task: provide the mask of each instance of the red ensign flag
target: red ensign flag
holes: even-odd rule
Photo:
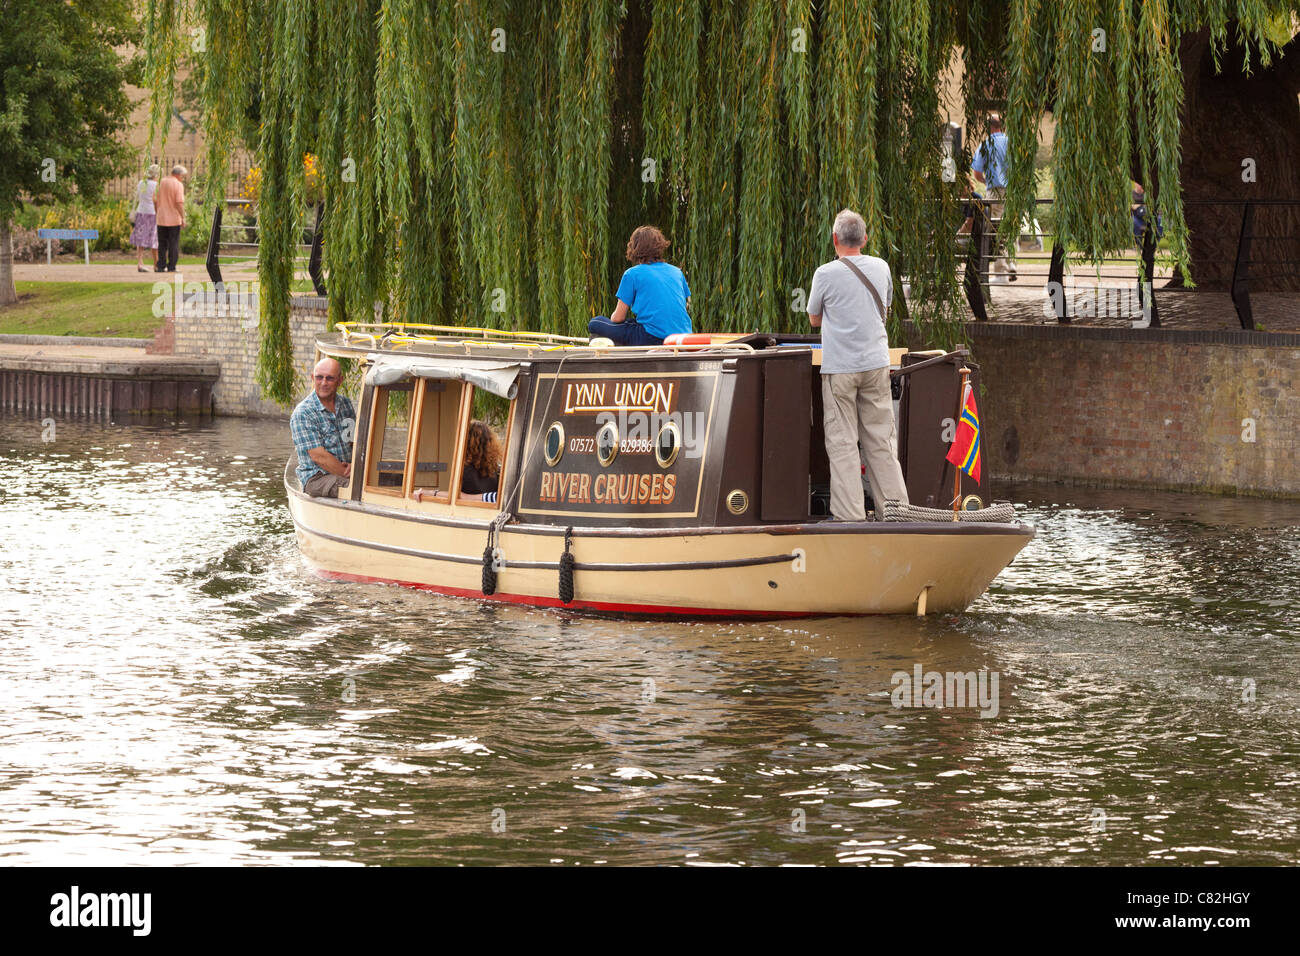
[[[952,445],[946,459],[966,473],[978,483],[980,479],[980,422],[972,388],[967,384],[961,413]]]

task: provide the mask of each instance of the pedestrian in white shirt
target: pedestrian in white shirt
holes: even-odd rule
[[[830,468],[831,514],[835,520],[864,521],[866,516],[861,480],[861,463],[864,459],[878,518],[886,501],[909,502],[897,454],[897,440],[890,385],[888,339],[884,320],[892,292],[891,270],[886,260],[861,253],[866,238],[863,217],[845,208],[836,217],[831,238],[838,258],[815,271],[807,306],[811,326],[822,329],[822,386],[825,439]]]
[[[137,188],[137,205],[134,212],[132,233],[130,241],[137,249],[137,269],[141,272],[149,271],[143,265],[143,255],[145,247],[152,249],[155,269],[157,264],[157,229],[154,196],[158,186],[158,179],[160,168],[156,163],[148,167],[145,179],[139,182]]]

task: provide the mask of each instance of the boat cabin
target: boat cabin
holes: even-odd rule
[[[353,456],[353,480],[339,495],[361,505],[485,518],[505,509],[522,522],[567,526],[711,527],[795,524],[827,518],[829,472],[822,432],[819,339],[799,335],[695,336],[692,345],[621,348],[596,348],[581,340],[424,327],[346,326],[319,344],[323,353],[358,360],[364,372]],[[894,389],[900,460],[913,505],[950,507],[955,476],[945,459],[967,352],[894,352]],[[463,488],[470,424],[477,419],[492,428],[503,446],[494,502]],[[988,500],[984,490],[963,474],[962,493]]]

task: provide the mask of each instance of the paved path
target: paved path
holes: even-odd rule
[[[1123,328],[1142,318],[1135,294],[1136,268],[1133,263],[1107,263],[1100,281],[1088,266],[1077,267],[1065,277],[1066,293],[1076,311],[1070,323],[1080,326]],[[1241,330],[1238,316],[1228,293],[1161,289],[1168,270],[1157,270],[1156,299],[1162,327],[1188,329]],[[180,265],[176,274],[138,273],[134,262],[93,263],[89,266],[72,264],[14,264],[16,281],[72,281],[153,283],[159,281],[208,282],[206,268],[201,264]],[[1018,282],[990,287],[989,316],[994,323],[1056,324],[1046,293],[1046,265],[1022,262]],[[1269,331],[1300,332],[1300,293],[1255,292],[1251,297],[1256,327]],[[257,281],[256,266],[250,261],[248,266],[231,262],[223,266],[223,279],[232,282]],[[1076,314],[1086,309],[1085,302],[1091,306],[1092,315]],[[1097,315],[1099,304],[1105,314]]]
[[[48,374],[69,374],[124,378],[190,377],[215,380],[221,368],[218,361],[193,357],[147,354],[145,348],[89,345],[35,345],[0,342],[0,371],[37,372]]]
[[[1108,278],[1101,281],[1085,276],[1067,276],[1065,294],[1072,307],[1071,325],[1094,327],[1127,328],[1143,318],[1136,294],[1136,278],[1126,284],[1123,279]],[[1155,297],[1161,328],[1241,331],[1240,321],[1229,292],[1161,289],[1161,280],[1156,280]],[[1057,324],[1051,301],[1046,294],[1046,275],[1022,274],[1017,282],[990,287],[989,319],[996,323],[1035,324]],[[1273,332],[1300,332],[1300,294],[1255,292],[1250,297],[1256,329]]]
[[[178,265],[176,273],[156,273],[150,267],[148,272],[138,272],[135,263],[97,263],[92,260],[91,265],[15,263],[13,268],[15,281],[68,282],[113,282],[124,283],[137,282],[149,284],[158,281],[173,281],[178,274],[185,281],[209,281],[205,266],[201,264]],[[223,279],[230,281],[250,281],[256,279],[256,268],[236,268],[225,265],[222,272]]]

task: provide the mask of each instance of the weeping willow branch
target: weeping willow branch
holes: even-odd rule
[[[1004,242],[1034,206],[1038,129],[1048,110],[1056,120],[1054,175],[1059,241],[1096,260],[1129,244],[1129,178],[1144,183],[1178,265],[1191,267],[1179,172],[1183,84],[1177,50],[1183,34],[1208,28],[1215,57],[1232,41],[1265,67],[1289,38],[1297,3],[1251,0],[459,0],[146,0],[152,133],[165,130],[181,54],[203,56],[210,200],[220,200],[231,149],[252,118],[263,181],[260,203],[261,349],[258,378],[268,395],[285,402],[295,391],[288,328],[289,299],[304,210],[303,155],[316,154],[324,185],[324,264],[329,277],[331,323],[374,316],[582,334],[588,316],[610,311],[629,230],[647,219],[669,230],[670,256],[689,276],[697,328],[806,330],[798,299],[818,264],[830,257],[829,228],[836,210],[853,206],[867,219],[869,250],[890,260],[896,282],[893,336],[909,309],[923,339],[944,346],[959,336],[956,231],[962,187],[940,180],[941,89],[949,62],[960,54],[967,119],[965,165],[991,107],[1004,111],[1010,145]]]

